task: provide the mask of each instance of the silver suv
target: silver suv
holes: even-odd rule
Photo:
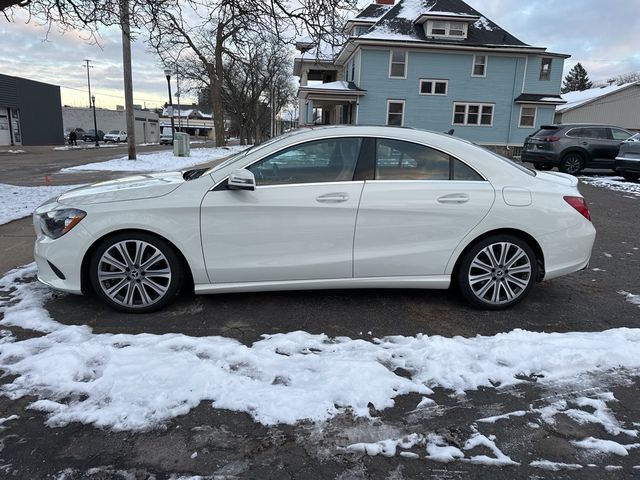
[[[537,170],[549,170],[556,167],[562,172],[577,175],[585,168],[601,168],[614,169],[614,162],[622,142],[633,135],[629,132],[619,127],[595,124],[557,124],[553,125],[544,125],[525,141],[521,157],[521,161],[532,163]]]

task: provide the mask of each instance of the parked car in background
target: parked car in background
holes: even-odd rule
[[[172,128],[170,127],[164,127],[160,136],[160,140],[159,141],[161,145],[164,144],[173,144],[173,135]]]
[[[112,130],[110,131],[104,135],[103,139],[105,143],[112,142],[118,143],[121,142],[127,141],[127,134],[125,131],[117,130]]]
[[[622,175],[626,180],[633,181],[637,181],[640,177],[640,133],[637,133],[622,143],[618,155],[615,160],[614,166],[616,171]]]
[[[86,142],[89,141],[96,141],[96,136],[95,131],[94,129],[90,129],[82,136],[82,140]],[[104,132],[100,130],[98,130],[98,141],[102,141],[104,138]]]
[[[614,169],[614,162],[622,142],[632,136],[631,132],[616,126],[592,124],[557,124],[553,125],[544,125],[525,141],[521,156],[521,160],[532,164],[537,170],[549,170],[556,167],[562,172],[577,175],[585,168],[601,168]]]
[[[69,141],[69,135],[71,131],[75,131],[76,133],[76,139],[82,139],[83,137],[86,133],[84,129],[80,128],[66,128],[64,131],[64,137],[65,143]]]
[[[306,128],[276,138],[207,168],[118,179],[72,190],[43,204],[35,212],[37,278],[51,287],[77,294],[93,290],[108,305],[121,311],[142,313],[156,310],[173,300],[184,283],[193,284],[196,293],[355,288],[447,288],[454,284],[468,302],[484,310],[510,307],[526,296],[536,282],[584,269],[588,265],[595,234],[586,203],[578,190],[578,178],[560,173],[535,172],[469,142],[441,133],[391,127],[346,126],[326,128]]]

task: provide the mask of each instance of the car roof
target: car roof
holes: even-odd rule
[[[571,123],[549,124],[540,126],[541,129],[550,128],[557,128],[580,127],[604,127],[619,128],[624,129],[624,127],[620,127],[615,125],[608,124],[594,123],[582,123],[574,122],[576,123]]]

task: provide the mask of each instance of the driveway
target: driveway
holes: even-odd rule
[[[640,426],[639,379],[633,372],[576,377],[571,385],[540,384],[534,376],[513,387],[485,386],[462,395],[436,387],[425,406],[419,394],[398,395],[392,408],[369,407],[371,419],[343,412],[326,421],[267,426],[254,421],[247,413],[215,408],[207,400],[149,431],[116,431],[75,422],[62,427],[47,426],[47,414],[26,408],[35,398],[13,400],[0,396],[0,417],[20,416],[0,424],[0,470],[19,478],[108,478],[176,478],[198,474],[207,478],[308,478],[312,479],[425,478],[443,479],[474,478],[510,479],[517,478],[628,478],[639,473],[640,455],[637,433],[613,433],[611,425],[637,431]],[[264,335],[299,331],[368,341],[389,336],[493,336],[519,328],[534,332],[599,332],[618,327],[640,328],[640,307],[627,301],[621,292],[640,293],[640,197],[582,184],[581,191],[588,201],[598,234],[588,270],[537,285],[526,300],[506,312],[486,312],[469,309],[454,293],[444,291],[374,290],[233,294],[195,297],[187,292],[165,311],[148,315],[115,314],[91,297],[55,296],[44,305],[50,317],[65,325],[88,325],[94,334],[155,334],[178,333],[191,337],[221,336],[250,347]],[[11,260],[3,261],[3,269],[28,262],[31,242],[28,219],[0,227],[0,251],[11,251]],[[448,462],[427,457],[425,448],[437,447],[439,441],[464,452],[466,459]],[[575,442],[591,438],[604,439],[629,448],[616,454],[581,447]],[[30,338],[34,332],[12,327],[16,339]],[[408,447],[395,446],[392,453],[379,446],[403,440]],[[410,372],[396,369],[397,376],[411,376]],[[15,377],[4,377],[3,383],[10,383]]]

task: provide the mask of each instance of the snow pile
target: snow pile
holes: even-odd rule
[[[145,154],[138,155],[135,161],[129,160],[127,156],[111,160],[65,168],[60,171],[65,172],[90,171],[175,171],[216,160],[235,154],[250,147],[246,145],[242,146],[234,146],[214,148],[204,148],[190,149],[191,157],[175,157],[172,150],[166,150]]]
[[[10,149],[8,150],[0,150],[0,153],[16,154],[25,153],[27,152],[25,150],[17,149]]]
[[[52,319],[42,306],[51,291],[34,281],[35,265],[10,271],[0,281],[0,289],[14,291],[0,299],[1,325],[12,325],[45,333],[40,337],[17,341],[11,338],[0,345],[0,367],[15,378],[1,389],[9,398],[36,397],[30,408],[49,412],[49,425],[64,425],[75,421],[118,430],[131,430],[148,428],[188,412],[202,401],[212,401],[212,407],[244,412],[262,424],[294,424],[302,420],[323,421],[346,411],[368,418],[370,405],[379,410],[393,406],[395,396],[411,393],[431,395],[430,387],[440,386],[458,393],[484,386],[511,385],[524,382],[523,376],[536,376],[538,384],[566,382],[575,383],[578,377],[618,368],[635,369],[640,368],[640,329],[622,328],[590,333],[537,333],[518,330],[489,337],[393,336],[371,341],[298,332],[269,335],[249,346],[225,337],[191,337],[179,334],[94,334],[88,326],[64,325]],[[599,403],[592,416],[621,431]],[[392,451],[392,444],[384,444],[380,451]],[[393,373],[400,368],[412,378]],[[482,438],[473,441],[488,445]],[[552,420],[555,413],[550,411],[547,416]],[[496,453],[496,460],[507,462]],[[469,461],[487,461],[484,457]]]
[[[599,439],[591,437],[578,441],[571,441],[572,444],[578,447],[594,451],[598,453],[613,454],[620,456],[626,456],[629,454],[629,450],[636,448],[640,448],[640,443],[628,444],[621,444],[617,442],[609,440]]]
[[[627,301],[632,304],[640,306],[640,295],[635,295],[631,293],[624,291],[619,291],[618,293],[625,296]]]
[[[603,188],[640,197],[640,183],[629,182],[620,177],[585,176],[580,176],[579,179],[584,183],[594,186]]]
[[[66,191],[79,186],[80,185],[52,186],[24,187],[6,184],[0,184],[0,205],[2,205],[0,212],[0,224],[4,224],[30,215],[36,208],[47,200]]]
[[[55,147],[52,149],[55,151],[81,150],[92,149],[98,149],[119,147],[122,145],[114,143],[112,144],[104,143],[97,147],[96,147],[94,142],[88,141],[89,142],[82,143],[78,145],[70,145]],[[126,145],[121,146],[127,146]]]

